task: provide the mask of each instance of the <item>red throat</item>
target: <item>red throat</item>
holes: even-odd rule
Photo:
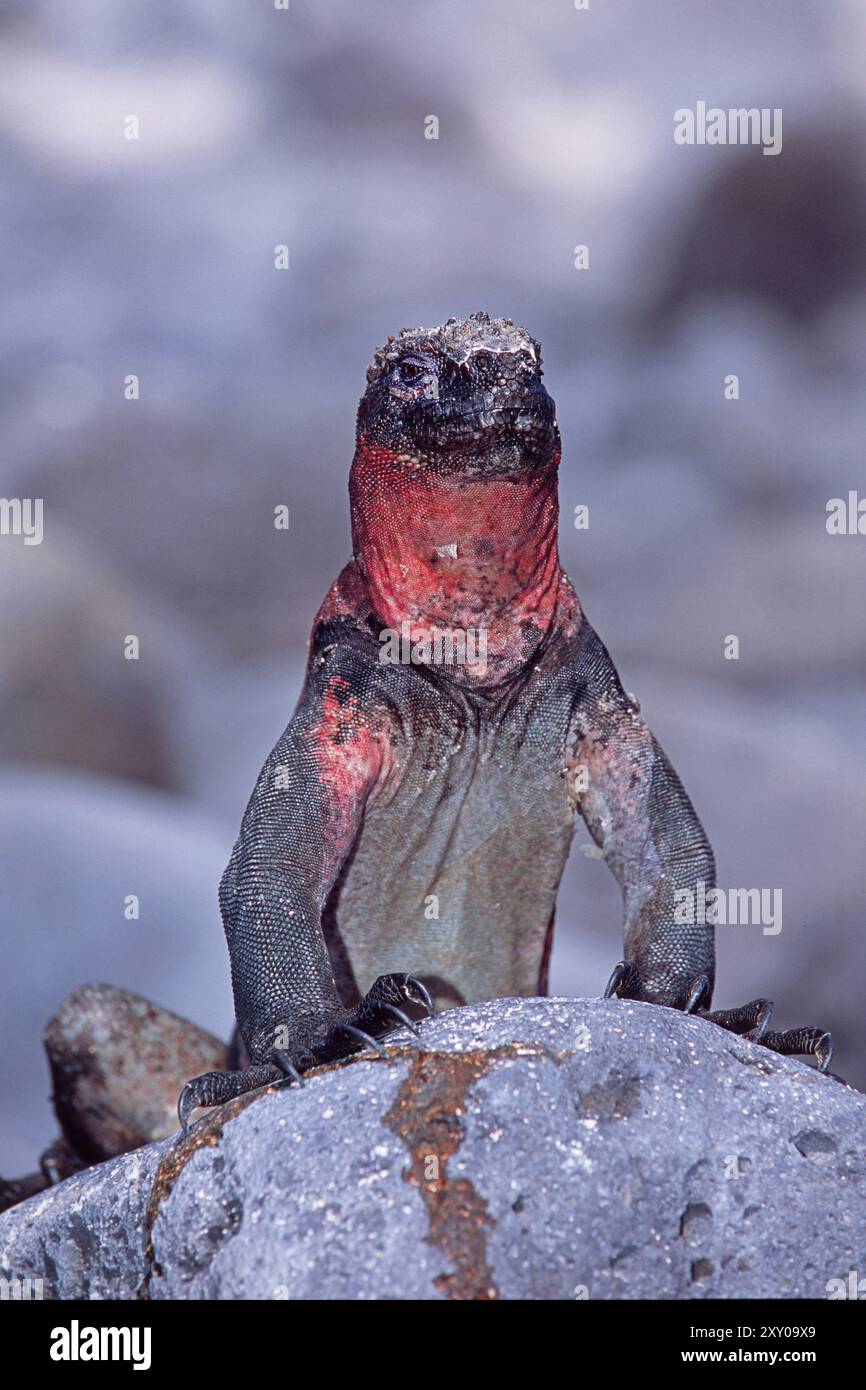
[[[496,684],[529,659],[551,627],[557,606],[561,576],[557,548],[558,503],[555,466],[515,477],[469,478],[459,473],[439,474],[361,439],[349,475],[354,554],[367,585],[372,608],[387,629],[410,634],[413,643],[426,638],[431,628],[467,634],[467,650],[474,659],[453,675],[472,684]]]

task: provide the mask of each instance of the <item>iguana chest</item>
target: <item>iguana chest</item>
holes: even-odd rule
[[[406,969],[424,978],[440,1007],[501,996],[536,994],[559,882],[573,831],[562,768],[571,694],[554,681],[531,684],[507,709],[486,710],[466,703],[441,711],[435,725],[421,725],[395,752],[394,771],[367,808],[358,840],[326,907],[325,929],[339,984],[346,994],[364,993],[379,974]]]

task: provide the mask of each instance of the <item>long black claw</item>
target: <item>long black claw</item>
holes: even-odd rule
[[[302,1075],[292,1061],[288,1053],[281,1049],[274,1049],[273,1054],[274,1062],[286,1078],[303,1086],[304,1082]]]
[[[343,1023],[339,1025],[340,1029],[361,1042],[364,1046],[372,1049],[377,1052],[380,1057],[387,1060],[387,1052],[380,1042],[362,1030],[348,1023]]]
[[[615,966],[606,986],[603,996],[604,1000],[616,996],[623,998],[637,998],[640,992],[641,984],[640,974],[636,966],[630,962],[622,961]]]
[[[198,1108],[199,1104],[196,1093],[194,1081],[185,1085],[180,1094],[178,1101],[177,1111],[180,1128],[184,1138],[190,1133],[189,1117],[194,1110]]]
[[[759,999],[753,1002],[757,1006],[756,1013],[756,1020],[750,1034],[753,1039],[758,1042],[762,1041],[771,1023],[774,1010],[774,1002],[767,999]]]
[[[412,1020],[401,1010],[397,1006],[387,1003],[381,1006],[383,1011],[387,1013],[396,1019],[416,1036],[420,1036],[420,1030],[417,1024]]]
[[[49,1150],[41,1156],[40,1165],[42,1172],[50,1186],[57,1185],[62,1179],[58,1163]]]
[[[424,984],[414,976],[409,976],[407,980],[407,984],[411,984],[420,996],[420,1000],[416,1001],[424,1004],[427,1009],[430,1016],[435,1015],[435,1007],[431,996],[428,990]]]
[[[819,1062],[818,1069],[820,1073],[827,1074],[833,1055],[833,1045],[832,1034],[826,1031],[817,1042],[815,1046],[814,1053]]]
[[[709,977],[705,975],[700,975],[692,982],[684,1008],[684,1012],[690,1014],[695,1012],[701,1005],[704,999],[708,997],[710,989]]]

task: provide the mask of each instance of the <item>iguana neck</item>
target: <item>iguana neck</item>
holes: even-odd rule
[[[371,607],[386,629],[400,631],[406,623],[413,642],[421,640],[433,629],[471,634],[470,655],[484,648],[485,657],[449,670],[450,678],[467,685],[499,684],[532,657],[554,622],[561,576],[557,547],[558,504],[555,466],[506,477],[469,477],[458,471],[436,472],[367,442],[361,437],[349,476],[354,557],[367,585]]]

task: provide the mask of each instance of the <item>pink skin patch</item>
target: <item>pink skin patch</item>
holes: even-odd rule
[[[311,731],[311,741],[323,794],[323,866],[325,881],[330,886],[355,836],[359,816],[368,795],[384,782],[390,767],[389,747],[384,727],[378,731],[371,722],[371,711],[364,708],[345,676],[335,675],[330,678],[324,695],[320,720]]]
[[[432,628],[486,633],[486,661],[483,666],[462,666],[459,677],[472,683],[495,684],[527,660],[555,619],[562,577],[557,550],[558,506],[555,469],[528,471],[524,476],[482,479],[440,473],[360,439],[349,481],[355,557],[366,581],[369,606],[386,627],[397,630],[408,621],[412,642],[423,640]]]

